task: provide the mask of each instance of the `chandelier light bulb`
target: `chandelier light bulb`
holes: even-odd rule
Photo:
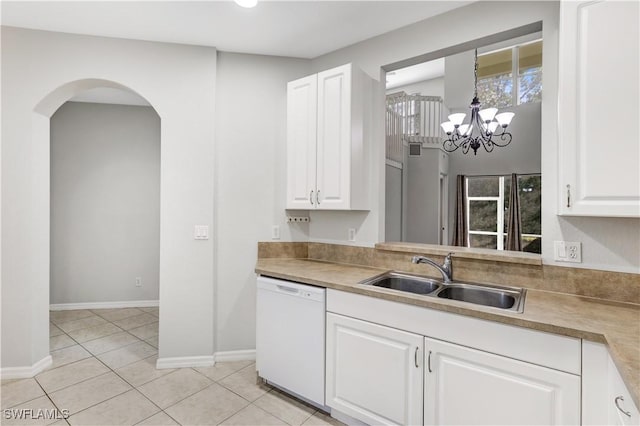
[[[448,116],[448,117],[450,121],[456,128],[461,125],[467,115],[464,113],[456,113]]]
[[[449,135],[453,132],[455,128],[453,123],[449,121],[441,123],[441,126],[444,131],[447,135]]]
[[[506,128],[510,123],[515,114],[511,112],[507,112],[496,115],[495,118],[500,125],[504,128]]]
[[[247,8],[252,8],[256,6],[257,4],[257,0],[234,0],[236,4],[237,4],[242,7]]]
[[[488,108],[479,111],[479,114],[483,122],[488,123],[492,121],[496,115],[499,109],[495,108]]]

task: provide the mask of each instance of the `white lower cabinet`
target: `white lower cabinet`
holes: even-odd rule
[[[539,424],[543,425],[580,424],[580,377],[575,375],[442,341],[425,338],[425,382],[424,423],[431,425],[496,425]]]
[[[395,424],[418,425],[423,423],[423,364],[423,336],[327,312],[326,405],[356,419],[372,425],[385,424]]]
[[[634,402],[604,344],[585,341],[583,345],[583,360],[584,364],[582,388],[582,419],[583,425],[601,425],[605,424],[623,426],[640,424],[640,413]]]

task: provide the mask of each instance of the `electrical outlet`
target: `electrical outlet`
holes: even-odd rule
[[[194,228],[194,239],[199,240],[208,240],[209,238],[209,226],[207,225],[195,225]]]
[[[554,241],[554,260],[564,262],[581,263],[581,242],[576,242]]]
[[[141,287],[142,285],[142,277],[136,277],[135,280],[135,286],[137,287]]]
[[[348,231],[348,241],[352,241],[352,242],[356,241],[356,229],[354,228],[349,228]]]
[[[272,228],[272,234],[271,238],[274,240],[279,240],[280,238],[280,229],[279,225],[273,225]]]

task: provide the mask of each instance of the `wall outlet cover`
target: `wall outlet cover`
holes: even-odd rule
[[[577,263],[582,263],[581,254],[581,242],[554,241],[554,261]]]
[[[348,240],[354,242],[356,239],[356,229],[354,228],[349,228],[348,231]]]

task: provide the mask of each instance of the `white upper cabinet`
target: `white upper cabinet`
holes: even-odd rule
[[[640,4],[635,1],[562,1],[560,5],[559,88],[559,153],[560,215],[574,215],[615,217],[640,217],[640,135],[638,131],[640,70],[639,66]]]
[[[351,64],[342,66],[288,83],[287,145],[287,209],[363,210],[368,209],[369,189],[368,184],[368,152],[367,145],[370,117],[370,99],[372,88],[372,79]]]
[[[314,195],[316,180],[316,140],[317,118],[317,75],[314,74],[288,83],[287,98],[287,171],[288,180],[287,193],[287,208],[296,209],[308,209],[315,202]]]

